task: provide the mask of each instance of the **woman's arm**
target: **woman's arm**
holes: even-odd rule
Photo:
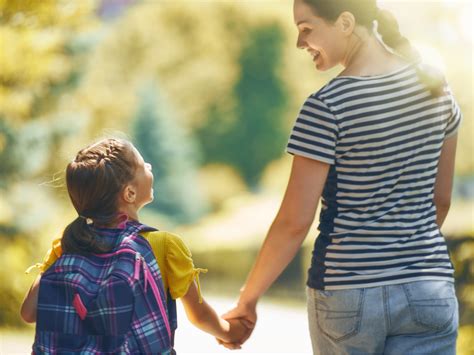
[[[187,317],[194,326],[214,336],[227,342],[233,342],[238,341],[244,337],[249,330],[237,320],[227,321],[218,316],[214,309],[203,299],[201,304],[199,301],[199,295],[196,283],[194,281],[190,286],[187,293],[181,298]]]
[[[434,193],[434,203],[436,207],[436,222],[440,229],[441,228],[448,213],[450,207],[454,172],[457,138],[457,133],[444,141],[438,165],[438,170],[436,178]]]
[[[20,313],[21,317],[24,321],[28,323],[32,323],[36,322],[37,305],[38,299],[39,286],[41,275],[38,276],[33,283],[25,297],[21,307]]]
[[[241,292],[237,307],[225,315],[225,319],[243,318],[247,327],[252,327],[256,321],[256,305],[259,298],[272,284],[295,256],[306,236],[313,222],[318,203],[326,181],[330,165],[315,160],[295,155],[287,188],[279,211],[270,228],[254,265]]]

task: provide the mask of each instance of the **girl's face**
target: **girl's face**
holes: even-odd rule
[[[317,69],[321,71],[325,71],[339,64],[343,61],[347,47],[347,36],[341,31],[341,27],[338,20],[333,24],[327,22],[322,18],[315,15],[311,7],[302,0],[294,0],[294,21],[298,29],[297,48],[306,49],[312,57]]]
[[[132,183],[135,187],[136,193],[135,205],[140,208],[154,200],[153,199],[153,183],[154,179],[151,164],[145,162],[143,158],[136,148],[133,148],[137,163],[135,177]]]

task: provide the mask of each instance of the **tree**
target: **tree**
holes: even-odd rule
[[[288,133],[284,120],[284,115],[287,109],[288,98],[283,82],[279,77],[279,71],[281,62],[283,39],[283,31],[279,24],[273,23],[256,26],[249,31],[246,42],[239,57],[240,75],[233,90],[235,103],[234,112],[223,113],[215,105],[209,109],[209,122],[199,130],[200,136],[207,138],[201,140],[208,160],[223,162],[236,166],[248,184],[252,187],[256,186],[266,165],[271,161],[279,157],[283,152]]]
[[[0,0],[0,217],[0,241],[2,245],[0,256],[6,267],[2,268],[0,290],[5,299],[0,310],[0,326],[22,325],[18,315],[19,306],[30,279],[14,277],[23,273],[25,265],[38,257],[33,255],[44,247],[39,248],[42,240],[58,219],[58,193],[41,185],[46,175],[65,167],[65,162],[58,158],[60,149],[71,131],[71,117],[60,110],[62,99],[65,93],[73,91],[77,84],[78,74],[82,68],[75,46],[76,37],[95,22],[94,1],[78,1],[68,2],[52,0]]]
[[[17,133],[15,129],[10,126],[7,122],[0,117],[0,159],[1,163],[0,176],[0,191],[8,186],[9,181],[13,178],[21,166],[21,162],[18,158],[14,148],[17,142]]]
[[[287,100],[284,84],[278,76],[282,55],[283,31],[278,24],[274,23],[255,28],[249,35],[249,40],[240,57],[241,69],[241,76],[235,88],[237,107],[237,116],[234,139],[234,144],[239,147],[237,155],[235,148],[231,152],[245,179],[251,186],[257,183],[265,167],[268,163],[281,155],[288,134],[283,123]]]
[[[176,118],[167,107],[166,102],[154,83],[149,83],[143,87],[140,93],[138,110],[133,122],[132,130],[134,143],[146,161],[152,165],[154,177],[154,200],[150,206],[154,210],[167,216],[180,223],[192,222],[205,211],[205,204],[196,183],[196,162],[199,155],[196,145],[191,137],[185,134],[177,122]]]
[[[64,89],[64,85],[73,84],[76,66],[75,54],[71,46],[79,34],[90,29],[95,23],[94,1],[63,2],[52,0],[35,1],[31,0],[0,0],[0,68],[0,113],[5,120],[24,122],[33,118],[37,118],[54,110],[58,93]]]

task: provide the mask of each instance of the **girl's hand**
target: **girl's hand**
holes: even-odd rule
[[[232,328],[233,322],[238,321],[246,328],[246,332],[238,339],[232,342],[226,342],[220,339],[217,339],[220,344],[229,349],[240,349],[242,344],[249,338],[255,327],[257,318],[256,308],[256,304],[247,304],[239,303],[236,307],[228,312],[222,316],[224,320],[225,319],[230,323]]]
[[[227,321],[230,325],[228,342],[233,343],[241,343],[243,339],[247,336],[249,332],[249,328],[247,328],[241,320],[237,319],[231,319]]]
[[[41,277],[41,275],[38,275],[24,299],[21,308],[20,313],[21,317],[24,321],[28,323],[32,323],[36,322],[37,310],[37,306],[39,290],[39,286]]]
[[[240,349],[242,344],[248,337],[252,331],[252,329],[247,328],[241,320],[237,319],[232,319],[228,320],[229,328],[228,336],[225,340],[217,338],[218,343],[229,349]]]

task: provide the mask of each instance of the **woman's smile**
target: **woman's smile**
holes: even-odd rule
[[[310,51],[310,53],[313,58],[313,62],[316,62],[320,56],[320,52],[318,51]]]

